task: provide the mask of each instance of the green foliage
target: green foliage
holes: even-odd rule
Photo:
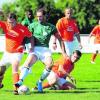
[[[36,9],[41,8],[42,8],[46,10],[47,21],[55,25],[58,19],[62,17],[63,16],[63,12],[66,7],[72,7],[74,11],[73,17],[76,18],[77,21],[80,29],[82,31],[80,32],[86,34],[90,33],[91,29],[97,24],[97,20],[100,19],[100,0],[15,0],[15,2],[14,2],[10,4],[11,3],[7,4],[9,3],[4,4],[2,8],[5,13],[5,15],[9,13],[10,12],[16,12],[16,13],[18,17],[18,20],[20,23],[25,16],[25,11],[28,9],[32,9],[34,13],[35,16],[35,13]]]

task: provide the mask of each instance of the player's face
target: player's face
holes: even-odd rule
[[[71,60],[73,63],[79,60],[80,57],[75,53],[73,53],[71,57]]]
[[[39,22],[43,22],[44,18],[44,16],[42,12],[37,12],[37,18]]]
[[[65,12],[65,16],[68,20],[69,19],[72,17],[72,11],[70,9],[66,9]]]
[[[30,20],[33,16],[32,13],[28,12],[27,11],[27,15]]]
[[[15,26],[16,22],[17,21],[13,18],[7,18],[7,22],[11,28],[12,27]]]

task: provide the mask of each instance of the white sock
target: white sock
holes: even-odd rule
[[[42,74],[40,80],[42,81],[46,79],[44,78],[48,78],[47,77],[50,73],[51,70],[47,69],[44,69],[43,73]]]
[[[29,73],[29,69],[25,67],[21,70],[20,77],[19,79],[24,80],[25,78]]]

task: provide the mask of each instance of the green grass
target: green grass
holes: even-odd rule
[[[57,91],[50,90],[52,91],[46,89],[43,94],[40,94],[36,92],[31,92],[31,94],[29,95],[13,95],[12,90],[13,90],[12,81],[12,76],[11,67],[9,67],[5,74],[5,77],[3,81],[4,85],[4,89],[3,87],[0,91],[0,100],[32,100],[100,100],[100,55],[97,56],[96,60],[96,64],[91,64],[90,61],[91,54],[83,54],[79,62],[77,62],[73,71],[71,74],[77,80],[76,87],[77,85],[77,89],[73,90]],[[28,86],[30,89],[35,86],[36,82],[39,78],[44,68],[43,64],[41,62],[37,62],[32,69],[32,74],[29,74],[26,78],[24,82],[24,84]],[[53,54],[53,59],[55,60],[60,57],[60,54]],[[23,59],[21,63],[22,64],[27,56],[28,55],[24,55]],[[3,54],[0,54],[0,58],[2,55]]]

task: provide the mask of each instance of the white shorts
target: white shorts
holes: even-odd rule
[[[100,44],[91,44],[91,48],[95,54],[95,51],[98,51],[96,50],[100,51]]]
[[[10,64],[12,64],[16,59],[16,61],[20,61],[22,57],[23,53],[12,53],[4,52],[4,53],[0,61],[0,66],[8,65],[7,66]]]
[[[51,53],[52,54],[50,49],[46,47],[35,47],[33,52],[29,54],[33,54],[37,56],[39,60],[43,61],[44,63],[44,61],[47,57],[51,57]]]
[[[69,81],[63,78],[58,77],[58,76],[55,72],[51,71],[48,77],[47,78],[47,79],[49,83],[50,84],[55,83],[60,86],[61,86],[67,82]]]
[[[65,49],[68,56],[72,55],[72,53],[76,50],[80,50],[79,44],[77,38],[75,36],[74,39],[72,42],[68,42],[64,41]]]

